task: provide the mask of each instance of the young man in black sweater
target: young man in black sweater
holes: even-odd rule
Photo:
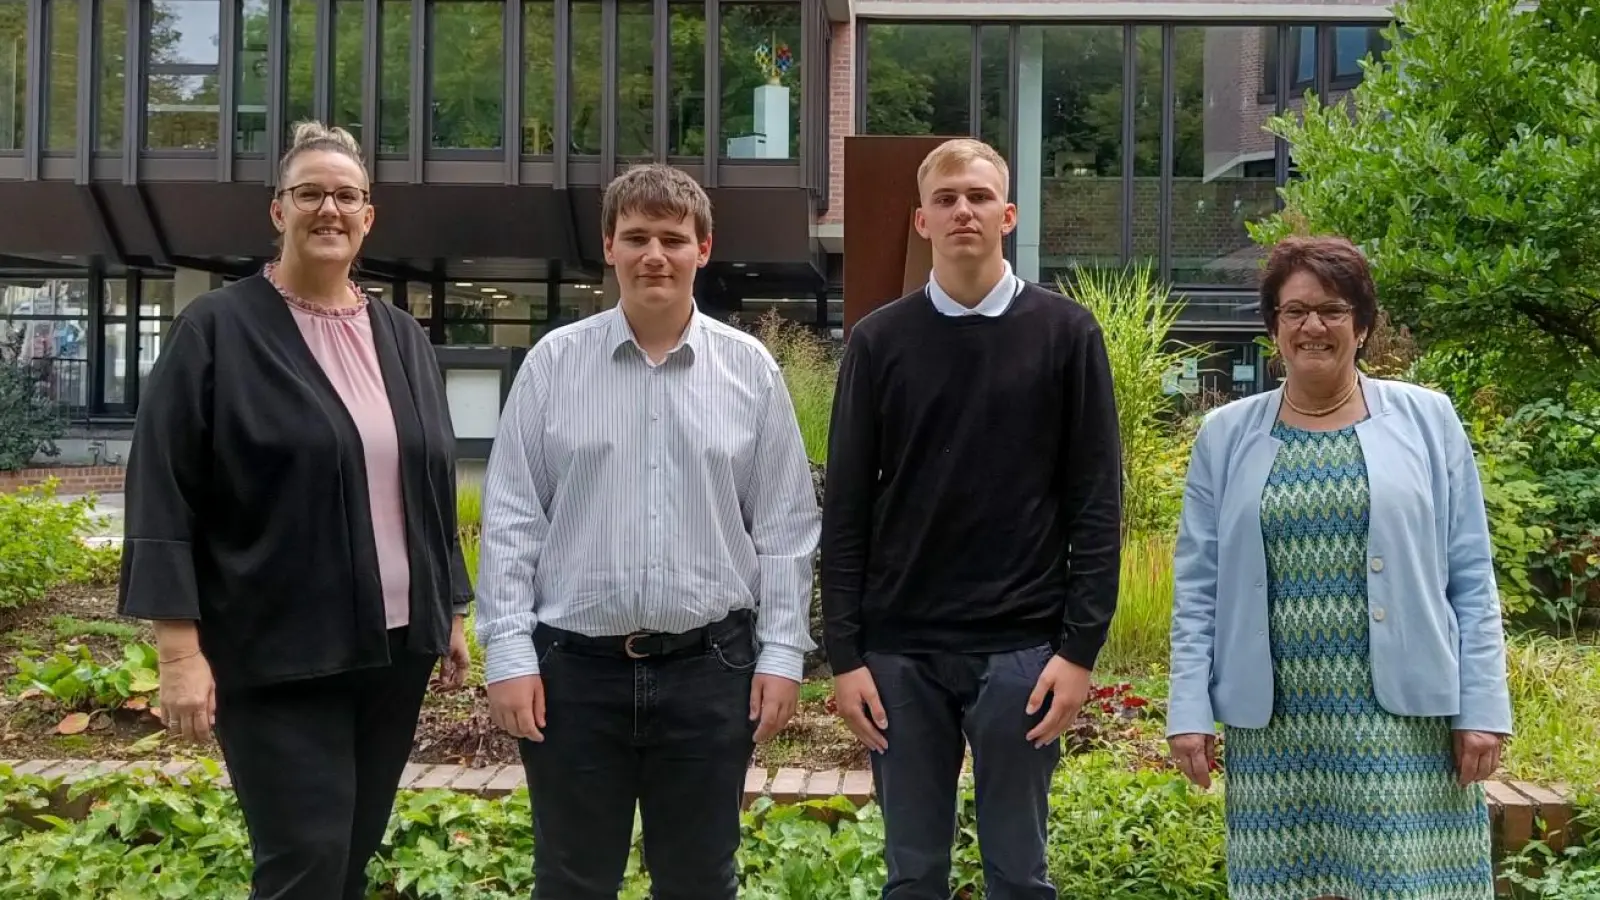
[[[930,284],[863,317],[851,333],[840,371],[832,421],[821,543],[825,645],[835,677],[838,711],[872,754],[873,774],[887,830],[885,900],[946,900],[958,781],[967,743],[973,750],[979,836],[988,900],[1042,900],[1058,896],[1047,878],[1045,840],[1050,782],[1060,754],[1059,738],[1076,717],[1116,605],[1120,560],[1121,472],[1119,431],[1107,353],[1097,321],[1078,303],[1016,278],[1003,256],[1001,239],[1016,226],[1005,160],[982,142],[960,138],[935,148],[919,169],[918,232],[933,244]]]

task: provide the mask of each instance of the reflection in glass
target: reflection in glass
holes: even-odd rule
[[[1274,114],[1274,101],[1258,94],[1259,75],[1252,60],[1262,58],[1248,47],[1261,30],[1235,26],[1199,27],[1181,26],[1176,29],[1178,67],[1174,74],[1176,96],[1182,101],[1174,143],[1173,195],[1170,214],[1171,278],[1176,284],[1254,285],[1263,251],[1249,237],[1245,223],[1269,215],[1275,208],[1275,140],[1262,126]]]
[[[431,6],[431,146],[438,149],[499,149],[503,143],[504,74],[503,67],[504,41],[501,4],[479,0],[440,0]]]
[[[218,62],[220,31],[220,0],[151,0],[148,11],[145,147],[150,149],[215,150],[218,136],[219,108]]]
[[[706,24],[703,4],[696,2],[674,2],[670,5],[669,94],[669,119],[668,152],[671,156],[697,156],[704,154],[706,101],[704,81],[705,69]]]
[[[523,13],[524,58],[523,63],[522,153],[530,155],[551,155],[554,151],[555,78],[554,31],[554,4],[546,0],[524,3]]]
[[[617,102],[617,155],[624,158],[652,157],[654,150],[653,78],[654,74],[652,47],[654,27],[653,4],[648,0],[625,0],[618,5]]]
[[[337,0],[333,7],[334,17],[332,104],[332,124],[345,128],[358,141],[363,140],[362,101],[363,72],[365,53],[364,28],[364,3],[360,0]]]
[[[76,0],[51,0],[46,6],[49,57],[46,87],[47,92],[46,149],[71,151],[75,146],[77,131],[76,123],[77,103],[77,55],[78,5]]]
[[[410,0],[383,0],[380,17],[383,34],[380,48],[379,123],[379,152],[404,154],[408,151],[410,131],[410,56],[412,21]]]
[[[38,386],[51,401],[62,406],[84,408],[88,400],[87,365],[88,354],[87,281],[75,279],[0,279],[0,341],[20,349],[19,360],[31,368]]]
[[[1160,248],[1161,208],[1166,201],[1161,192],[1160,176],[1161,172],[1163,29],[1159,26],[1137,26],[1135,30],[1135,80],[1132,86],[1135,143],[1133,148],[1132,255],[1134,261],[1155,266],[1159,264]],[[1186,128],[1196,127],[1201,113],[1196,96],[1185,94],[1180,84],[1174,102],[1174,119],[1180,134]],[[1180,70],[1195,63],[1179,55],[1176,66]],[[1191,52],[1194,48],[1180,43],[1176,49],[1180,53]]]
[[[569,153],[576,155],[598,155],[601,151],[602,97],[602,6],[594,0],[573,0],[570,9],[571,41],[569,47]]]
[[[875,23],[867,27],[866,80],[866,133],[890,135],[963,135],[970,134],[972,26],[965,24],[917,24]]]
[[[721,109],[722,155],[732,160],[791,159],[798,157],[800,137],[799,112],[802,93],[801,15],[798,3],[728,3],[721,6]]]
[[[987,25],[980,28],[980,120],[979,137],[993,146],[1006,158],[1010,160],[1010,27],[1001,25]]]
[[[288,32],[286,38],[287,93],[283,123],[284,130],[283,141],[286,148],[292,142],[295,123],[315,118],[314,88],[317,0],[288,0]]]
[[[446,287],[445,337],[448,344],[530,347],[547,329],[547,285],[543,282],[459,282]]]
[[[236,51],[237,65],[235,95],[235,150],[243,154],[260,154],[265,152],[265,140],[269,76],[268,37],[269,18],[267,0],[243,0]]]
[[[175,286],[173,280],[161,279],[147,279],[141,282],[141,292],[138,327],[139,335],[139,396],[142,401],[150,383],[149,376],[159,356],[175,312]]]
[[[126,68],[126,0],[101,0],[99,7],[98,33],[100,37],[96,72],[98,104],[95,114],[98,149],[116,152],[122,150]]]
[[[1114,267],[1122,263],[1122,185],[1123,29],[1119,26],[1023,26],[1019,33],[1019,114],[1015,160],[1019,215],[1016,269],[1021,277],[1049,282],[1077,267]]]
[[[26,4],[21,0],[0,0],[0,151],[21,150],[26,117],[26,104],[28,59],[26,21]]]

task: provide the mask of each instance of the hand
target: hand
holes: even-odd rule
[[[1454,743],[1454,754],[1457,765],[1459,783],[1463,788],[1475,782],[1489,779],[1499,766],[1503,736],[1495,733],[1465,730],[1453,731]]]
[[[798,703],[799,684],[791,679],[780,676],[758,674],[754,676],[750,699],[750,721],[760,721],[753,739],[757,742],[765,742],[786,726],[796,710]]]
[[[887,741],[882,731],[888,727],[887,718],[870,671],[864,666],[835,677],[835,690],[837,711],[857,738],[870,749],[881,753],[887,751]]]
[[[495,683],[487,686],[491,717],[493,723],[513,736],[539,742],[544,740],[541,729],[545,728],[545,697],[541,675],[530,675]]]
[[[465,685],[471,665],[471,656],[464,629],[465,616],[455,616],[453,623],[450,638],[448,654],[442,662],[440,672],[442,684],[446,690],[457,690]]]
[[[1211,785],[1210,773],[1215,765],[1215,736],[1210,734],[1195,733],[1172,735],[1168,740],[1171,759],[1190,781],[1204,789],[1209,789]]]
[[[1090,671],[1053,654],[1040,676],[1027,704],[1026,713],[1031,716],[1045,704],[1049,694],[1049,706],[1046,715],[1025,737],[1038,749],[1057,740],[1073,722],[1087,697],[1090,684]]]
[[[169,729],[176,731],[180,737],[196,743],[203,743],[210,739],[216,711],[214,678],[208,662],[202,653],[196,650],[187,655],[159,663],[159,700],[161,717]]]

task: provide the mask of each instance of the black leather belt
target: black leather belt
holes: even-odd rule
[[[624,635],[591,636],[543,625],[537,627],[563,650],[588,655],[621,657],[638,660],[668,658],[710,649],[713,638],[727,637],[749,626],[752,620],[750,610],[736,610],[720,621],[682,633],[639,631]]]

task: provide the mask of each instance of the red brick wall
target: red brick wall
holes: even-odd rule
[[[827,223],[839,223],[843,221],[844,203],[844,137],[854,133],[854,23],[831,23],[831,55],[829,69],[829,207],[819,221]]]
[[[0,493],[11,493],[20,488],[42,484],[50,478],[58,479],[57,495],[121,492],[124,488],[125,468],[120,466],[61,466],[30,468],[14,472],[0,472]]]

